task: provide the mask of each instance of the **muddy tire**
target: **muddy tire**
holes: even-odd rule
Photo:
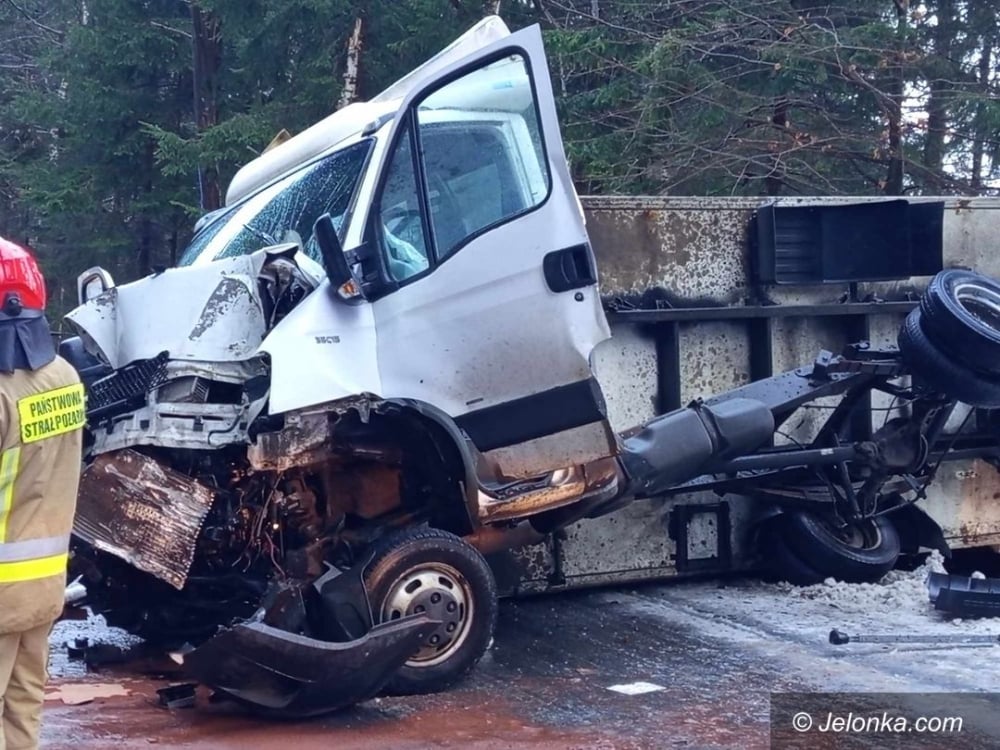
[[[452,534],[437,529],[419,528],[391,535],[378,543],[373,558],[364,575],[374,618],[378,622],[390,621],[411,614],[426,612],[441,621],[441,625],[415,655],[402,666],[385,688],[386,692],[399,695],[428,693],[446,689],[466,676],[475,666],[486,651],[493,637],[498,611],[497,588],[489,565],[477,550]]]
[[[784,529],[787,518],[784,513],[772,519],[770,519],[760,528],[759,539],[760,551],[765,565],[764,574],[767,581],[785,581],[800,586],[806,586],[820,583],[827,578],[824,574],[814,569],[798,557],[789,547],[786,540],[787,533]]]
[[[921,300],[922,328],[929,338],[969,367],[985,373],[1000,373],[1000,284],[990,278],[970,271],[952,269],[940,272],[933,278]]]
[[[990,376],[975,371],[939,346],[925,331],[921,309],[915,309],[907,317],[898,335],[898,344],[903,360],[918,381],[922,381],[935,391],[975,407],[991,408],[1000,406],[1000,375]]]
[[[827,516],[805,511],[785,512],[781,529],[782,539],[790,553],[805,566],[826,578],[830,577],[847,582],[874,582],[879,580],[894,567],[900,553],[900,539],[891,521],[881,516],[865,520],[840,529]]]

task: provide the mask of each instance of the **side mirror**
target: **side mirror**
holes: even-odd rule
[[[350,267],[330,215],[326,213],[319,217],[316,221],[313,228],[313,235],[319,247],[323,261],[323,265],[332,288],[343,301],[359,300],[364,298],[360,281]]]
[[[82,305],[92,299],[102,294],[115,285],[112,276],[105,269],[98,267],[92,267],[79,275],[77,279],[78,303]]]

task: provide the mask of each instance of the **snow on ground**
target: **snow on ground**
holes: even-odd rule
[[[886,625],[891,627],[891,632],[936,633],[963,635],[1000,634],[1000,618],[986,618],[964,619],[950,616],[935,609],[929,599],[927,581],[930,572],[945,573],[944,558],[935,550],[920,567],[912,571],[892,571],[877,583],[850,584],[830,579],[816,586],[798,587],[780,583],[774,587],[781,591],[786,591],[789,596],[827,605],[832,609],[842,612],[847,617],[870,616],[874,613],[888,615]],[[984,578],[984,574],[976,572],[971,577]]]
[[[897,628],[911,625],[922,626],[941,619],[929,601],[927,579],[931,572],[945,573],[944,559],[936,550],[923,565],[912,571],[892,571],[877,583],[852,584],[828,578],[824,583],[805,587],[798,587],[787,584],[777,584],[774,588],[794,598],[805,599],[848,614],[865,615],[875,612],[889,611],[893,613],[893,625]],[[987,625],[996,629],[997,625],[988,621]]]
[[[943,560],[936,554],[915,571],[893,571],[877,584],[848,584],[831,580],[807,588],[742,579],[649,586],[622,592],[603,592],[598,595],[607,605],[615,605],[638,616],[656,618],[666,626],[692,631],[722,644],[722,650],[733,649],[769,661],[795,685],[814,690],[961,691],[1000,691],[1000,645],[940,644],[852,644],[836,646],[829,643],[829,633],[834,628],[851,635],[1000,635],[1000,618],[956,619],[934,609],[929,600],[925,579],[930,571],[943,572]]]
[[[607,621],[598,627],[611,633],[629,633],[646,622],[668,650],[674,638],[693,645],[683,647],[694,661],[712,669],[725,660],[745,660],[774,674],[774,685],[814,690],[961,691],[1000,691],[1000,646],[959,644],[829,644],[829,632],[835,628],[850,635],[1000,635],[1000,618],[964,620],[936,611],[930,603],[925,580],[931,571],[943,571],[943,560],[936,553],[914,571],[893,571],[877,584],[848,584],[832,580],[810,587],[763,583],[750,578],[652,584],[633,588],[611,588],[564,597],[540,597],[538,602],[572,620],[579,607],[595,607]],[[86,674],[82,662],[69,660],[63,644],[76,638],[128,648],[138,641],[122,631],[107,627],[99,617],[87,621],[58,623],[51,638],[53,674],[69,677]],[[653,653],[636,657],[654,670],[661,655]]]

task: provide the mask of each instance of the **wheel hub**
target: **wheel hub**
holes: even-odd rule
[[[842,527],[836,527],[827,520],[826,525],[842,543],[853,548],[863,550],[877,548],[881,542],[881,536],[876,524],[868,520],[863,520],[856,523],[852,523]]]
[[[413,614],[426,614],[440,623],[430,635],[421,648],[406,664],[413,666],[428,666],[441,662],[464,641],[468,633],[472,612],[472,597],[468,582],[458,571],[448,565],[424,565],[410,570],[403,574],[388,592],[383,607],[383,621],[395,620]]]

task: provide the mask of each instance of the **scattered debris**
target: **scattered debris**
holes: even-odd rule
[[[83,659],[89,668],[93,668],[113,664],[121,664],[127,662],[133,654],[134,649],[108,644],[100,644],[88,645],[83,652]]]
[[[60,701],[67,705],[81,705],[89,703],[96,699],[115,697],[127,697],[131,692],[122,685],[117,683],[67,683],[60,686],[52,692],[45,693],[45,701]]]
[[[167,653],[167,657],[174,663],[178,665],[183,665],[187,655],[193,651],[195,647],[189,643],[184,643],[183,645]]]
[[[666,688],[651,682],[638,681],[633,683],[614,685],[607,688],[608,690],[631,696],[660,691]]]
[[[931,573],[928,579],[928,588],[930,600],[936,609],[963,617],[994,617],[1000,615],[1000,579],[972,576],[950,575],[943,573]]]
[[[196,698],[196,683],[182,683],[158,689],[157,693],[160,705],[170,709],[191,708],[195,706]]]
[[[72,643],[68,642],[65,645],[67,652],[68,658],[72,660],[83,660],[85,657],[86,651],[89,647],[89,639],[85,638],[75,638]]]
[[[85,602],[87,595],[87,590],[78,577],[66,587],[64,596],[66,606],[80,608]]]

